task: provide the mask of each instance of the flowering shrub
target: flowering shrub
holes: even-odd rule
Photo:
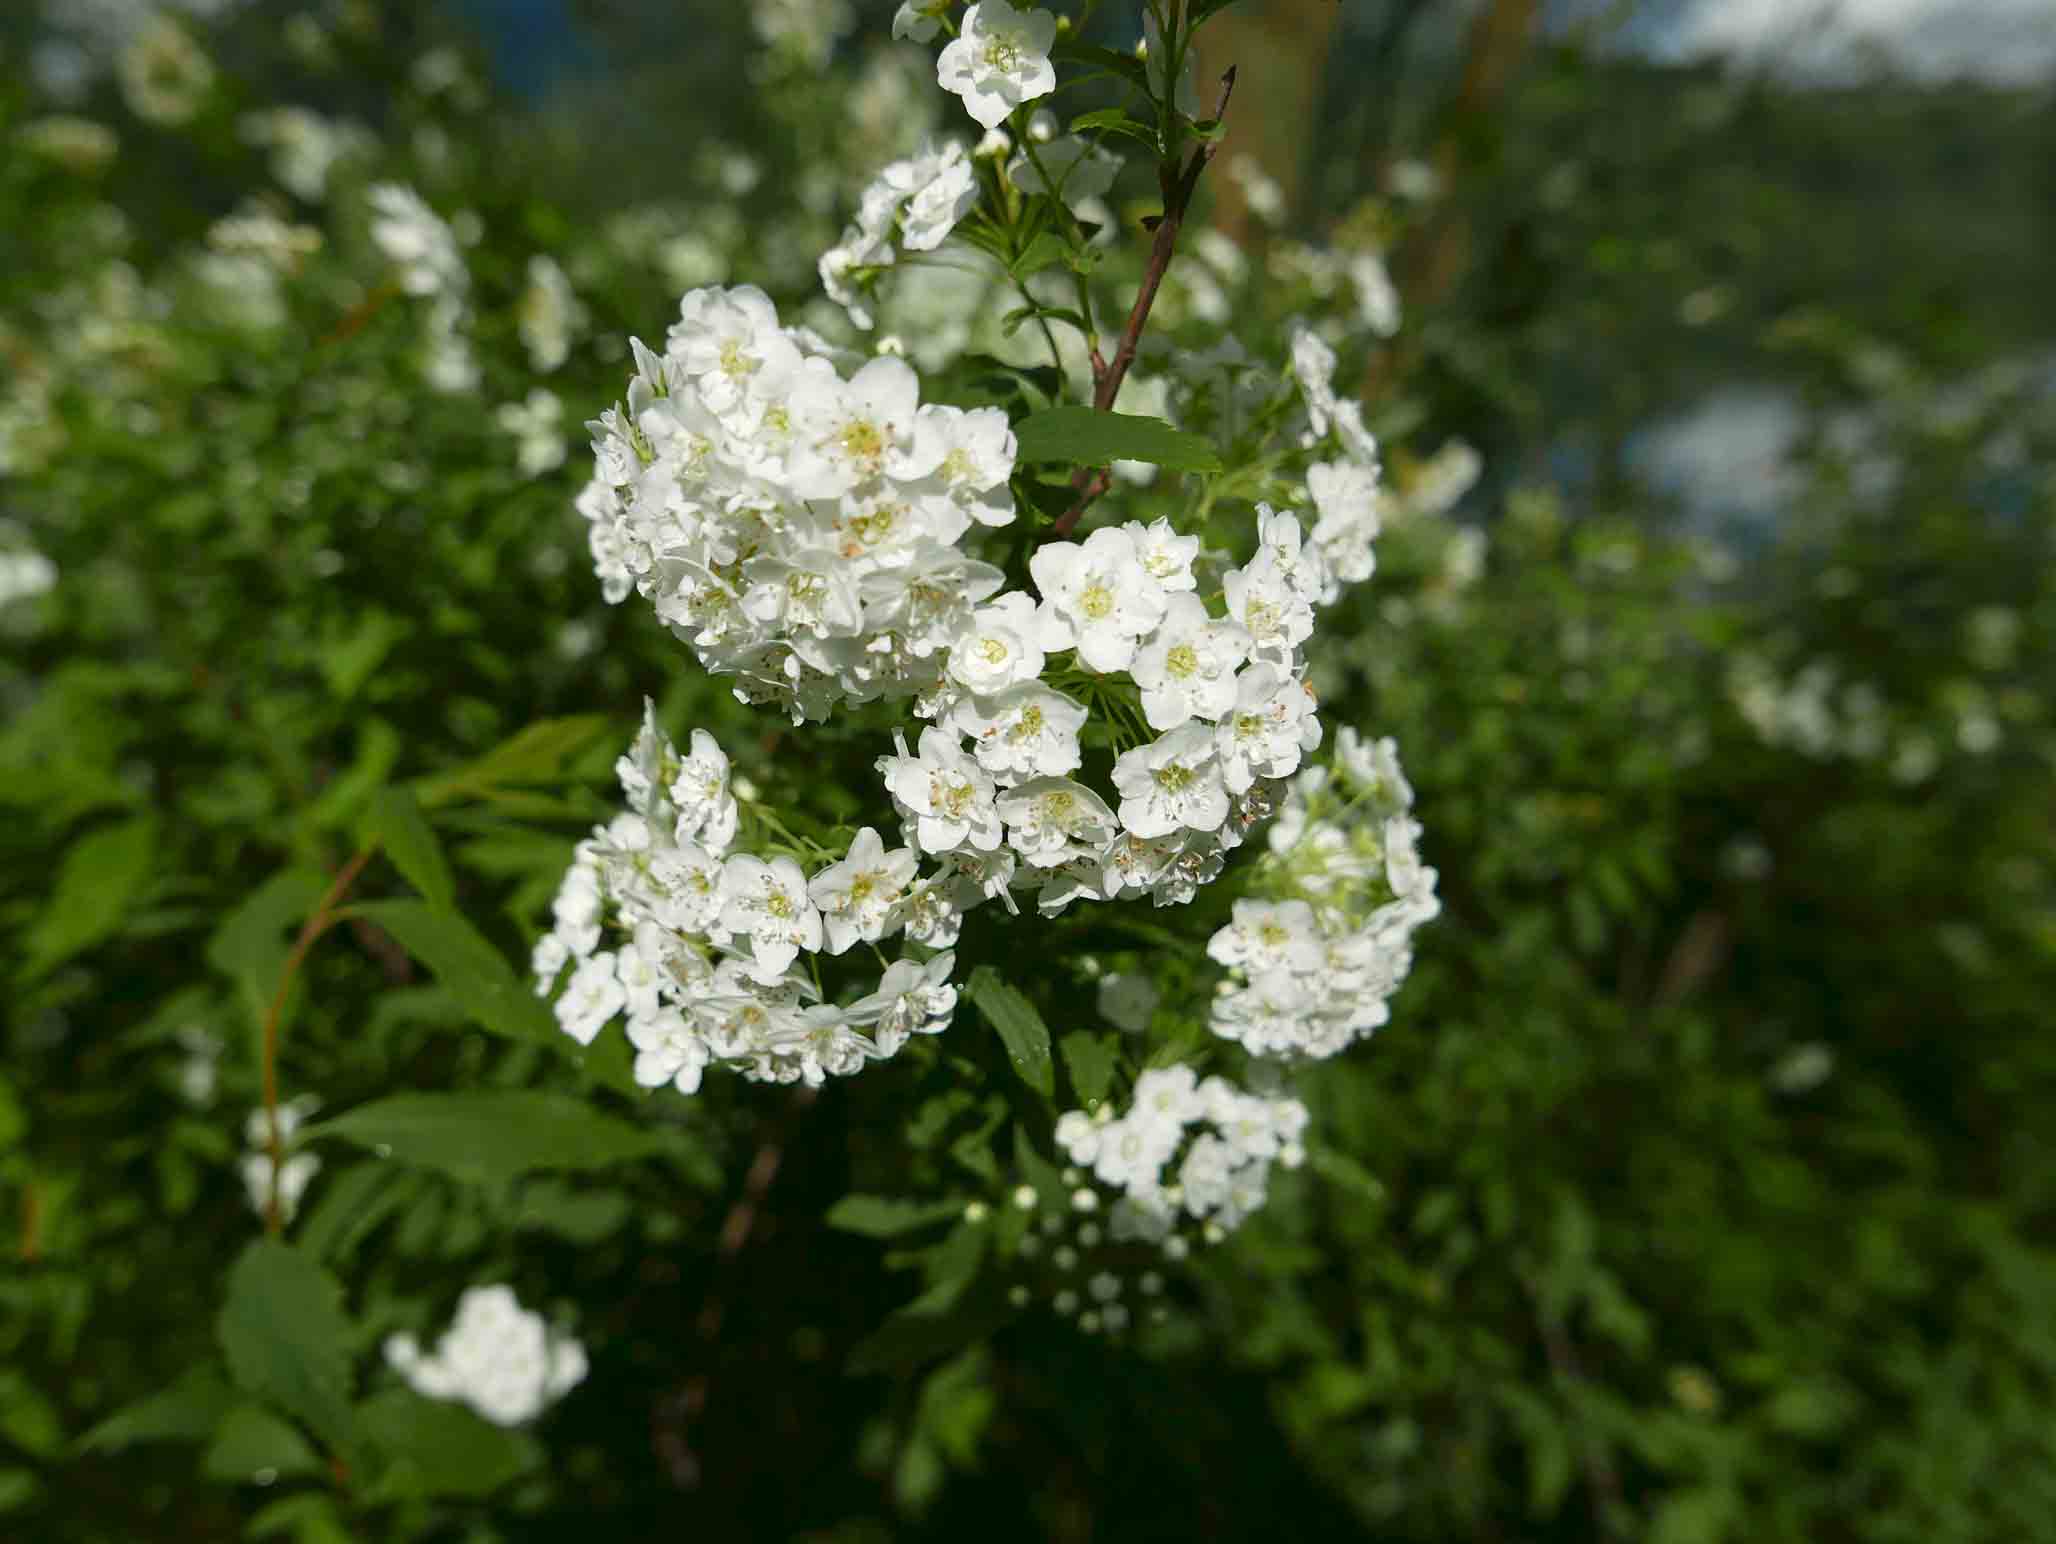
[[[1068,1536],[1574,1533],[1982,1537],[2048,1442],[2033,1163],[2023,1112],[2046,1081],[2048,608],[2044,405],[2018,380],[1929,425],[1905,382],[1865,436],[1908,448],[1903,484],[1817,453],[1814,525],[1736,559],[1534,485],[1531,386],[1497,299],[1419,304],[1406,250],[1469,211],[1460,175],[1404,159],[1314,238],[1243,144],[1295,106],[1194,68],[1234,6],[798,1],[696,11],[655,92],[700,126],[615,104],[570,173],[547,132],[508,155],[486,86],[415,5],[275,9],[188,0],[0,20],[0,340],[0,910],[12,994],[0,1078],[0,1514],[21,1537],[519,1538],[675,1532],[681,1501],[718,1537]]]

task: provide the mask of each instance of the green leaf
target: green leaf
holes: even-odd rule
[[[1388,1198],[1386,1188],[1380,1180],[1355,1159],[1338,1150],[1320,1143],[1314,1143],[1308,1147],[1308,1165],[1315,1173],[1369,1205],[1382,1207]]]
[[[21,1372],[0,1368],[0,1436],[30,1455],[46,1459],[53,1457],[66,1445],[63,1422],[55,1404]]]
[[[1064,262],[1069,250],[1068,243],[1056,232],[1044,231],[1035,236],[1021,253],[1008,264],[1008,273],[1018,279],[1024,279],[1035,273]]]
[[[1133,55],[1065,36],[1058,38],[1051,51],[1054,58],[1094,66],[1123,78],[1147,95],[1151,89],[1145,64]],[[1079,80],[1066,81],[1067,87],[1079,84]]]
[[[1162,420],[1147,416],[1097,411],[1081,405],[1065,405],[1033,414],[1014,425],[1021,462],[1055,461],[1084,466],[1101,466],[1115,460],[1136,460],[1182,471],[1215,472],[1223,465],[1212,444],[1203,437],[1178,430]]]
[[[1000,1034],[1016,1072],[1025,1083],[1047,1097],[1054,1092],[1054,1078],[1049,1031],[1028,999],[1005,982],[989,964],[974,969],[965,988],[973,1003]]]
[[[273,1483],[277,1478],[318,1473],[322,1468],[319,1457],[293,1425],[258,1404],[246,1403],[234,1407],[226,1416],[202,1460],[202,1471],[210,1478],[229,1483]]]
[[[434,1169],[468,1183],[500,1187],[522,1174],[538,1170],[592,1170],[662,1151],[669,1145],[660,1134],[606,1114],[579,1098],[533,1090],[479,1090],[453,1093],[405,1093],[376,1100],[307,1129],[308,1137],[339,1137],[406,1163]]]
[[[95,830],[70,846],[61,862],[51,898],[39,909],[36,922],[23,936],[26,958],[21,968],[24,979],[32,979],[112,936],[153,874],[157,834],[155,819],[141,817]]]
[[[890,1315],[876,1331],[851,1350],[845,1369],[852,1375],[905,1372],[985,1338],[1011,1317],[1011,1311],[996,1291],[966,1292],[967,1282],[958,1281],[934,1288]]]
[[[429,904],[440,910],[449,911],[455,903],[454,879],[438,840],[412,791],[404,786],[390,786],[382,790],[374,806],[370,826],[393,864]]]
[[[1074,134],[1097,130],[1126,135],[1144,143],[1154,152],[1161,150],[1155,126],[1139,121],[1121,107],[1110,107],[1081,114],[1071,121],[1069,131]]]
[[[227,1298],[217,1320],[217,1334],[234,1380],[243,1390],[273,1403],[305,1422],[333,1449],[353,1445],[356,1427],[349,1399],[352,1328],[343,1311],[341,1287],[301,1249],[270,1239],[261,1239],[247,1247],[229,1271]]]
[[[601,737],[615,731],[614,722],[603,715],[580,715],[539,721],[531,724],[472,762],[417,784],[420,803],[430,810],[457,798],[481,796],[488,790],[514,785],[547,783],[565,777],[568,763]]]
[[[277,987],[290,946],[284,934],[307,916],[329,883],[317,870],[293,868],[275,874],[225,917],[211,937],[206,948],[207,963],[233,981],[252,1028],[261,1025]]]
[[[860,1194],[852,1194],[843,1197],[830,1208],[825,1217],[828,1226],[871,1237],[890,1237],[912,1231],[961,1214],[964,1204],[955,1200],[925,1201]]]
[[[79,1451],[114,1451],[136,1442],[175,1440],[198,1441],[213,1431],[236,1401],[236,1395],[212,1364],[191,1368],[166,1389],[118,1409],[85,1432],[74,1444]]]
[[[379,1501],[408,1496],[483,1498],[542,1463],[543,1452],[533,1438],[494,1426],[458,1404],[424,1398],[408,1389],[390,1389],[371,1398],[358,1409],[365,1437],[393,1460],[375,1490]]]
[[[489,1031],[513,1039],[557,1046],[560,1041],[569,1046],[549,1008],[519,979],[497,948],[458,914],[438,910],[422,901],[399,900],[361,904],[347,909],[345,915],[365,918],[391,934],[408,952],[428,967],[457,1000],[468,1018]]]
[[[1101,1101],[1111,1086],[1118,1060],[1118,1053],[1107,1037],[1081,1030],[1068,1034],[1061,1043],[1061,1050],[1072,1085],[1083,1104],[1089,1107]]]

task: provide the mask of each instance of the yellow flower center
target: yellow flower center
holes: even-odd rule
[[[1180,678],[1186,678],[1196,673],[1199,664],[1196,651],[1189,643],[1181,643],[1170,649],[1166,657],[1166,668],[1169,673]]]
[[[1084,615],[1095,621],[1103,620],[1111,614],[1114,608],[1114,598],[1111,591],[1103,584],[1095,582],[1084,590],[1080,597],[1079,608]]]

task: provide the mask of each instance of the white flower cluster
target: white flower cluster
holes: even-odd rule
[[[1001,589],[1002,571],[961,551],[959,541],[972,526],[1011,523],[1014,438],[1003,411],[920,404],[920,379],[902,359],[875,358],[844,380],[825,346],[806,333],[781,327],[773,304],[760,290],[747,287],[690,291],[661,356],[635,342],[638,369],[626,400],[592,425],[598,473],[579,501],[609,600],[639,590],[710,671],[737,676],[743,699],[778,702],[799,721],[823,718],[840,702],[910,695],[937,684],[947,652],[977,605]]]
[[[318,1100],[304,1096],[277,1106],[278,1134],[283,1160],[278,1166],[277,1194],[281,1222],[291,1222],[305,1192],[323,1165],[313,1152],[294,1151],[299,1130],[318,1107]],[[240,1171],[251,1207],[261,1216],[267,1214],[273,1185],[273,1164],[270,1151],[271,1119],[262,1106],[252,1110],[245,1122],[246,1153],[241,1160]]]
[[[1439,913],[1434,869],[1423,866],[1418,851],[1420,828],[1408,813],[1413,799],[1389,739],[1367,745],[1347,727],[1338,732],[1333,765],[1309,767],[1293,782],[1269,834],[1270,852],[1258,880],[1259,897],[1235,901],[1231,921],[1210,939],[1207,953],[1236,976],[1220,986],[1211,1014],[1211,1029],[1256,1055],[1322,1058],[1333,1055],[1386,1022],[1389,1000],[1411,968],[1411,934]]]
[[[845,856],[807,876],[792,856],[764,858],[734,849],[740,820],[726,756],[707,732],[694,731],[691,754],[683,757],[655,725],[652,711],[631,751],[616,766],[630,809],[581,844],[554,903],[555,926],[535,947],[538,992],[551,994],[567,964],[577,963],[554,1009],[564,1031],[586,1045],[616,1016],[625,1014],[639,1084],[697,1092],[706,1065],[716,1061],[758,1081],[817,1083],[895,1054],[914,1036],[947,1028],[956,1003],[951,953],[890,964],[870,994],[848,1004],[824,1003],[817,977],[800,956],[841,955],[859,941],[874,944],[902,929],[918,937],[925,918],[957,908],[931,899],[932,886],[915,883],[916,858],[905,849],[887,852],[873,829],[860,830]]]
[[[1201,1081],[1188,1065],[1145,1069],[1136,1080],[1132,1102],[1118,1118],[1106,1104],[1092,1114],[1070,1110],[1056,1123],[1056,1141],[1071,1160],[1114,1196],[1106,1220],[1107,1237],[1115,1243],[1136,1241],[1159,1246],[1174,1260],[1188,1253],[1192,1229],[1207,1243],[1218,1242],[1264,1204],[1272,1163],[1296,1168],[1305,1158],[1300,1141],[1309,1113],[1298,1100],[1250,1094],[1217,1076]]]
[[[1319,556],[1301,546],[1296,518],[1258,506],[1259,548],[1248,564],[1218,573],[1226,614],[1216,617],[1199,598],[1198,538],[1179,534],[1167,519],[1098,529],[1081,542],[1046,542],[1029,559],[1041,602],[1012,591],[975,610],[948,649],[943,682],[917,706],[937,723],[878,762],[911,847],[946,861],[972,901],[1032,888],[1043,914],[1056,914],[1075,900],[1104,900],[1147,891],[1158,905],[1183,903],[1215,876],[1322,735],[1300,650],[1313,629],[1313,602],[1327,582]],[[1111,799],[1076,779],[1088,709],[1042,679],[1049,655],[1073,650],[1076,668],[1118,690],[1125,675],[1140,697],[1126,730],[1141,742],[1117,753],[1111,766]]]
[[[405,294],[428,300],[424,377],[432,389],[447,394],[469,391],[478,384],[479,370],[468,339],[470,276],[454,230],[412,188],[386,182],[371,187],[366,195],[375,216],[370,227],[373,241],[397,269],[397,281]]]
[[[396,1333],[383,1343],[386,1360],[418,1394],[434,1399],[461,1401],[490,1422],[509,1427],[528,1422],[585,1378],[588,1368],[587,1354],[576,1339],[552,1331],[540,1314],[523,1309],[509,1285],[469,1287],[461,1297],[454,1321],[431,1352],[424,1354],[414,1335]]]
[[[846,310],[855,326],[868,330],[875,320],[862,298],[861,281],[896,262],[895,231],[906,251],[927,252],[937,249],[978,200],[978,186],[972,162],[962,143],[950,140],[939,147],[925,146],[916,155],[889,163],[860,196],[857,219],[844,232],[840,242],[822,254],[817,269],[827,295]]]

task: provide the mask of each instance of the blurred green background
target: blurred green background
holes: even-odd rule
[[[729,1258],[713,1238],[777,1112],[749,1089],[710,1094],[666,1128],[667,1162],[494,1194],[332,1153],[294,1235],[343,1279],[365,1348],[451,1282],[517,1272],[526,1299],[577,1305],[596,1371],[488,1485],[355,1495],[301,1441],[186,1376],[210,1354],[222,1267],[256,1229],[236,1166],[257,1084],[248,1005],[382,782],[448,770],[545,717],[603,716],[537,765],[527,806],[463,813],[448,833],[468,912],[516,964],[643,695],[762,751],[752,776],[797,800],[816,779],[637,608],[602,604],[571,504],[588,471],[579,425],[619,394],[627,334],[658,335],[689,284],[754,281],[796,308],[862,177],[950,118],[924,52],[885,44],[890,3],[190,1],[171,9],[207,67],[135,57],[155,12],[139,0],[22,0],[0,16],[0,1012],[0,1534],[21,1539],[1255,1538],[1983,1541],[2056,1537],[2056,282],[2056,9],[2042,0],[1813,6],[1760,0],[1239,0],[1205,34],[1205,66],[1241,72],[1206,219],[1243,249],[1208,281],[1255,317],[1288,251],[1381,252],[1404,318],[1349,359],[1413,514],[1390,530],[1375,579],[1325,620],[1324,712],[1400,741],[1446,902],[1387,1030],[1304,1084],[1337,1166],[1297,1177],[1189,1287],[1180,1331],[1143,1346],[1087,1340],[1044,1314],[892,1375],[847,1375],[846,1354],[909,1290],[876,1242],[825,1230],[820,1213],[916,1149],[941,1173],[958,1108],[938,1067],[919,1090],[863,1078],[803,1117],[749,1249]],[[288,1071],[336,1104],[382,1087],[565,1080],[538,1052],[486,1047],[433,983],[365,936],[311,966]],[[407,309],[367,280],[365,220],[346,191],[388,177],[472,214],[474,389],[422,393]],[[209,264],[209,231],[252,196],[326,239],[285,294]],[[562,365],[537,373],[531,256],[554,253],[584,310]],[[338,171],[295,169],[283,105],[319,112]],[[1105,4],[1096,36],[1132,43],[1134,6]],[[111,1432],[106,1419],[167,1386],[186,1394]],[[864,745],[823,737],[819,765],[867,766]]]

